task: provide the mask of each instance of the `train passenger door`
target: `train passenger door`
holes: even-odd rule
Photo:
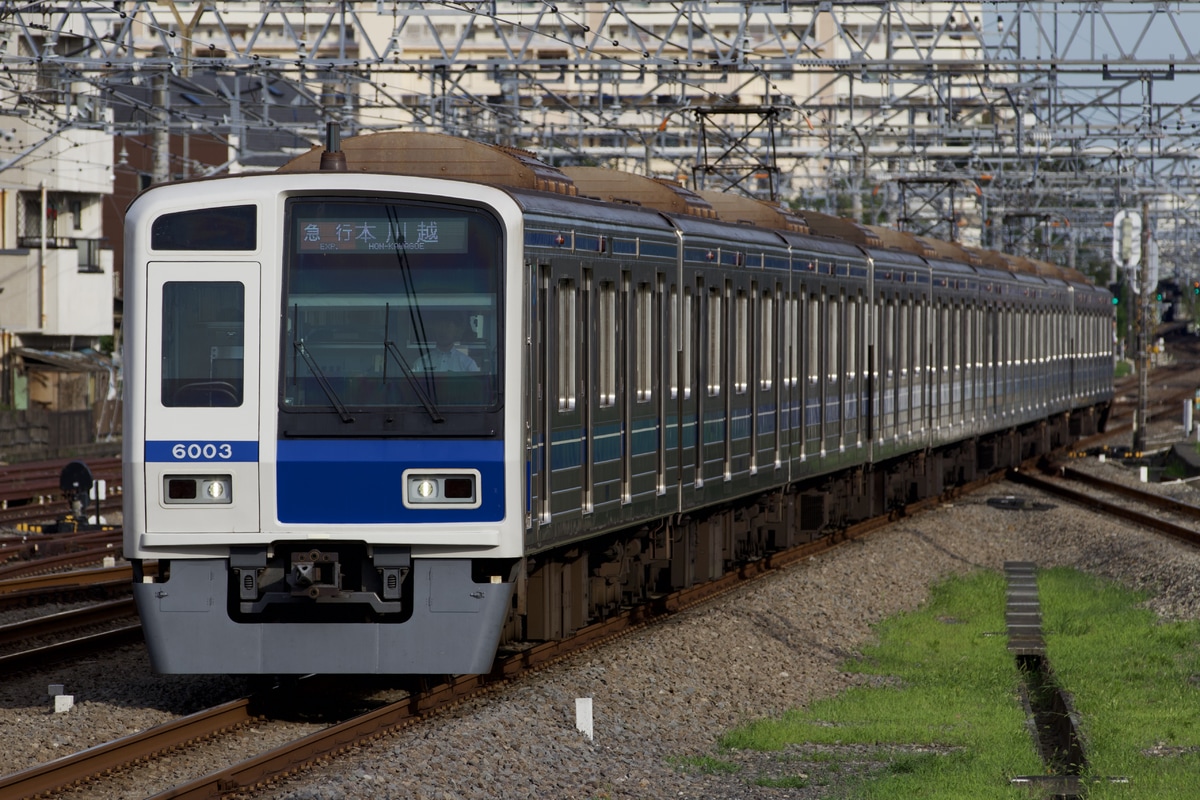
[[[200,263],[151,262],[147,266],[146,364],[133,366],[145,374],[145,409],[146,535],[192,532],[255,532],[259,530],[260,348],[260,265],[252,262],[226,263],[207,261]]]
[[[673,315],[671,321],[669,363],[670,402],[674,412],[674,476],[681,507],[698,501],[697,488],[699,484],[699,391],[697,362],[700,345],[698,298],[702,294],[703,284],[698,282],[694,289],[692,285],[673,286],[671,304]]]
[[[589,403],[588,387],[591,366],[587,356],[589,339],[588,277],[581,279],[579,268],[555,264],[540,264],[540,316],[538,322],[539,349],[538,361],[542,384],[537,419],[540,429],[540,447],[538,491],[539,545],[572,537],[581,528],[581,516],[590,511]]]

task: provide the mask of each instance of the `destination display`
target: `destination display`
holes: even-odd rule
[[[353,219],[301,218],[297,220],[297,249],[301,252],[345,252],[382,253],[387,252],[464,253],[468,251],[468,219],[448,216],[390,220],[377,217]]]

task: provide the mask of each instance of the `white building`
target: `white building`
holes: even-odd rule
[[[99,350],[103,338],[114,334],[114,288],[112,251],[102,229],[102,205],[113,190],[112,135],[104,129],[104,114],[95,110],[91,86],[63,81],[61,72],[50,66],[35,75],[23,75],[0,89],[0,107],[14,112],[0,117],[0,287],[0,354],[4,375],[0,383],[0,405],[15,408],[47,408],[66,411],[60,379],[30,381],[26,366],[35,369],[36,351],[68,351]],[[99,386],[71,393],[70,405],[89,407]]]

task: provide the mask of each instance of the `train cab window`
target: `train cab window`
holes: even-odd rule
[[[152,250],[175,251],[254,251],[257,247],[257,209],[253,204],[186,211],[162,215],[155,219],[151,228],[151,246]]]
[[[280,413],[286,416],[282,428],[287,436],[376,435],[417,427],[436,435],[493,434],[498,430],[503,369],[502,258],[505,251],[502,224],[488,211],[461,204],[341,197],[305,197],[288,200],[281,329]]]
[[[167,407],[237,407],[242,405],[244,380],[245,288],[241,282],[167,282],[163,288],[163,307],[161,404]]]

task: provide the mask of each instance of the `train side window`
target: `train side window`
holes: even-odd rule
[[[252,205],[235,206],[186,211],[162,215],[155,219],[151,228],[151,249],[165,251],[252,251],[257,249],[257,208]]]
[[[615,284],[611,282],[602,282],[599,286],[598,298],[599,308],[598,330],[599,340],[599,373],[598,377],[599,403],[600,407],[613,407],[616,402],[617,357],[616,336],[616,297]]]
[[[163,320],[161,361],[162,365],[161,404],[167,407],[240,407],[243,401],[244,376],[245,288],[241,282],[169,282],[163,285]]]
[[[557,289],[557,391],[559,411],[570,411],[576,407],[577,366],[576,355],[577,351],[576,342],[578,318],[577,307],[577,289],[573,280],[560,280]]]

